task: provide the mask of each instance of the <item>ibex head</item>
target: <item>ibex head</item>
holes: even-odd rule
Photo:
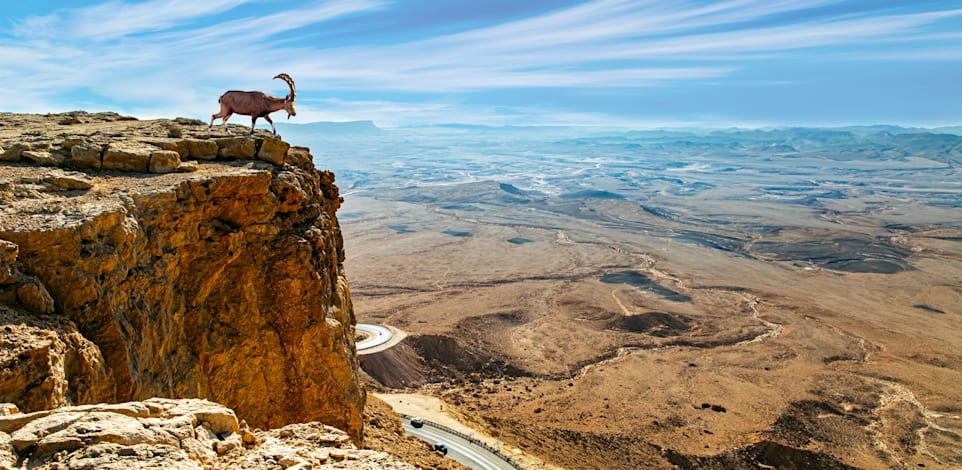
[[[288,114],[288,120],[292,116],[296,116],[295,102],[296,92],[293,80],[287,73],[282,73],[275,76],[274,79],[281,79],[287,83],[290,88],[290,92],[285,99],[284,105],[284,109]]]

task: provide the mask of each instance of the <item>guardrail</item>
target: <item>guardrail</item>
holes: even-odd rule
[[[475,445],[483,448],[496,456],[514,468],[520,470],[524,470],[521,466],[499,450],[478,439],[461,432],[448,427],[441,424],[426,420],[424,420],[424,424],[444,431],[450,434],[456,435],[470,442]],[[403,413],[398,413],[402,418],[410,420],[414,416]]]

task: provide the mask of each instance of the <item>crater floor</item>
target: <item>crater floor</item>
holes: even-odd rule
[[[353,297],[359,321],[393,325],[410,333],[395,361],[406,361],[403,387],[436,396],[501,439],[566,468],[756,468],[761,465],[831,468],[939,468],[962,466],[962,266],[962,222],[955,207],[947,206],[945,174],[957,174],[957,151],[931,151],[928,159],[872,156],[870,142],[854,156],[838,157],[839,148],[778,156],[746,148],[742,160],[716,150],[653,150],[635,163],[613,157],[578,163],[574,149],[570,157],[499,156],[498,165],[479,157],[469,162],[470,181],[446,181],[442,157],[405,160],[351,175],[341,214]],[[563,176],[563,166],[584,168],[577,178]],[[889,185],[891,194],[871,185]]]

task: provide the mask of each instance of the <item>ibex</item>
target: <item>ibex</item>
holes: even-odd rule
[[[284,72],[272,78],[284,80],[290,86],[290,93],[284,98],[274,97],[259,91],[239,91],[233,90],[225,92],[219,99],[220,111],[212,116],[208,130],[212,130],[214,119],[223,118],[223,125],[229,135],[230,131],[227,124],[228,119],[232,114],[249,115],[252,119],[250,135],[253,135],[255,124],[258,117],[264,117],[271,125],[275,137],[277,132],[269,114],[282,109],[287,110],[289,120],[291,116],[296,116],[295,103],[295,86],[291,77]]]

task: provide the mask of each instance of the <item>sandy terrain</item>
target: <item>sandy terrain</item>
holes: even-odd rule
[[[873,195],[826,203],[843,206],[831,209],[753,201],[731,202],[739,188],[726,188],[693,198],[663,197],[660,212],[627,200],[587,198],[518,204],[489,204],[498,190],[472,186],[467,197],[479,201],[474,209],[451,205],[455,190],[445,187],[409,196],[350,194],[341,212],[348,258],[346,265],[359,321],[394,325],[412,335],[402,343],[417,353],[405,387],[440,399],[497,438],[564,468],[756,468],[760,465],[832,468],[962,468],[962,286],[962,246],[957,209],[899,202]]]

